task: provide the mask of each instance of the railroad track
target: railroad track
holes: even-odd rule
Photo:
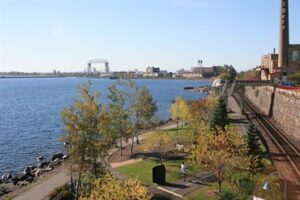
[[[296,179],[299,184],[300,182],[300,152],[294,144],[289,141],[286,137],[284,133],[272,124],[272,122],[265,116],[261,114],[257,110],[247,99],[244,99],[244,107],[247,112],[247,117],[251,119],[251,120],[255,120],[267,135],[273,144],[277,147],[279,152],[280,152],[280,157],[284,157],[289,167],[291,173]],[[235,95],[233,95],[233,96],[237,102],[240,102],[240,99]],[[274,159],[277,157],[271,154],[271,158]]]

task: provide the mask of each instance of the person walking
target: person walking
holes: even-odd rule
[[[185,182],[186,174],[186,167],[184,162],[182,162],[181,165],[181,174],[183,178],[184,183]]]

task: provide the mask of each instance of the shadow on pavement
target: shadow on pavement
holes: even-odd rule
[[[166,183],[161,185],[162,186],[164,186],[169,187],[183,189],[188,188],[190,187],[182,184],[172,183]]]

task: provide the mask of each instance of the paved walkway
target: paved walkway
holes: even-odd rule
[[[189,177],[187,177],[185,182],[181,179],[172,184],[170,183],[165,183],[167,184],[157,186],[157,188],[161,190],[171,194],[177,197],[183,198],[187,195],[203,186],[209,185],[209,179],[213,178],[212,173],[205,172],[201,172],[196,175]]]
[[[228,107],[231,111],[228,115],[231,120],[232,120],[232,124],[233,124],[237,132],[242,135],[246,135],[247,130],[249,122],[245,115],[243,115],[239,105],[238,104],[235,99],[231,96],[228,99],[227,105]]]
[[[62,169],[56,174],[55,174],[48,179],[33,187],[28,191],[14,198],[14,200],[46,200],[50,192],[56,188],[62,186],[67,183],[70,179],[69,174],[68,176],[67,171],[66,169]]]
[[[45,180],[41,180],[41,182],[35,185],[32,185],[32,188],[25,192],[20,194],[14,198],[12,199],[15,200],[43,200],[47,199],[48,195],[56,188],[61,186],[67,183],[70,179],[70,177],[67,172],[67,169],[63,168],[62,169],[57,171],[58,172]],[[164,130],[176,128],[176,123],[169,123],[171,124],[164,125],[160,127],[155,128]],[[144,139],[146,135],[153,133],[153,129],[139,136],[139,139],[142,140]],[[117,148],[115,149],[111,149],[108,154],[111,154],[117,150],[119,150]],[[129,141],[127,142],[126,143],[124,139],[123,144],[124,146],[129,145]]]

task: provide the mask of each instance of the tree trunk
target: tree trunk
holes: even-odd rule
[[[84,156],[81,157],[80,168],[79,175],[77,183],[76,190],[75,200],[79,200],[80,187],[81,183],[82,172],[83,168]]]
[[[179,124],[178,120],[176,120],[177,128],[177,136],[178,134],[179,129],[178,131],[179,128]]]
[[[222,166],[218,167],[217,179],[218,181],[219,189],[219,193],[223,192],[222,191],[222,184],[221,186],[222,182],[222,167],[220,167]]]
[[[141,143],[139,141],[139,133],[137,129],[136,134],[136,144],[137,144]]]
[[[131,158],[133,154],[134,140],[134,134],[132,134],[132,140],[130,152],[130,156]]]
[[[219,181],[218,180],[219,189],[219,193],[221,193],[222,189],[221,184],[223,182]]]
[[[82,174],[80,170],[79,177],[77,182],[76,191],[75,200],[79,200],[79,196],[81,181],[81,176]]]
[[[137,119],[136,124],[136,144],[139,144],[139,122]]]
[[[123,152],[122,151],[123,147],[122,142],[122,135],[120,138],[120,156],[123,156]]]

